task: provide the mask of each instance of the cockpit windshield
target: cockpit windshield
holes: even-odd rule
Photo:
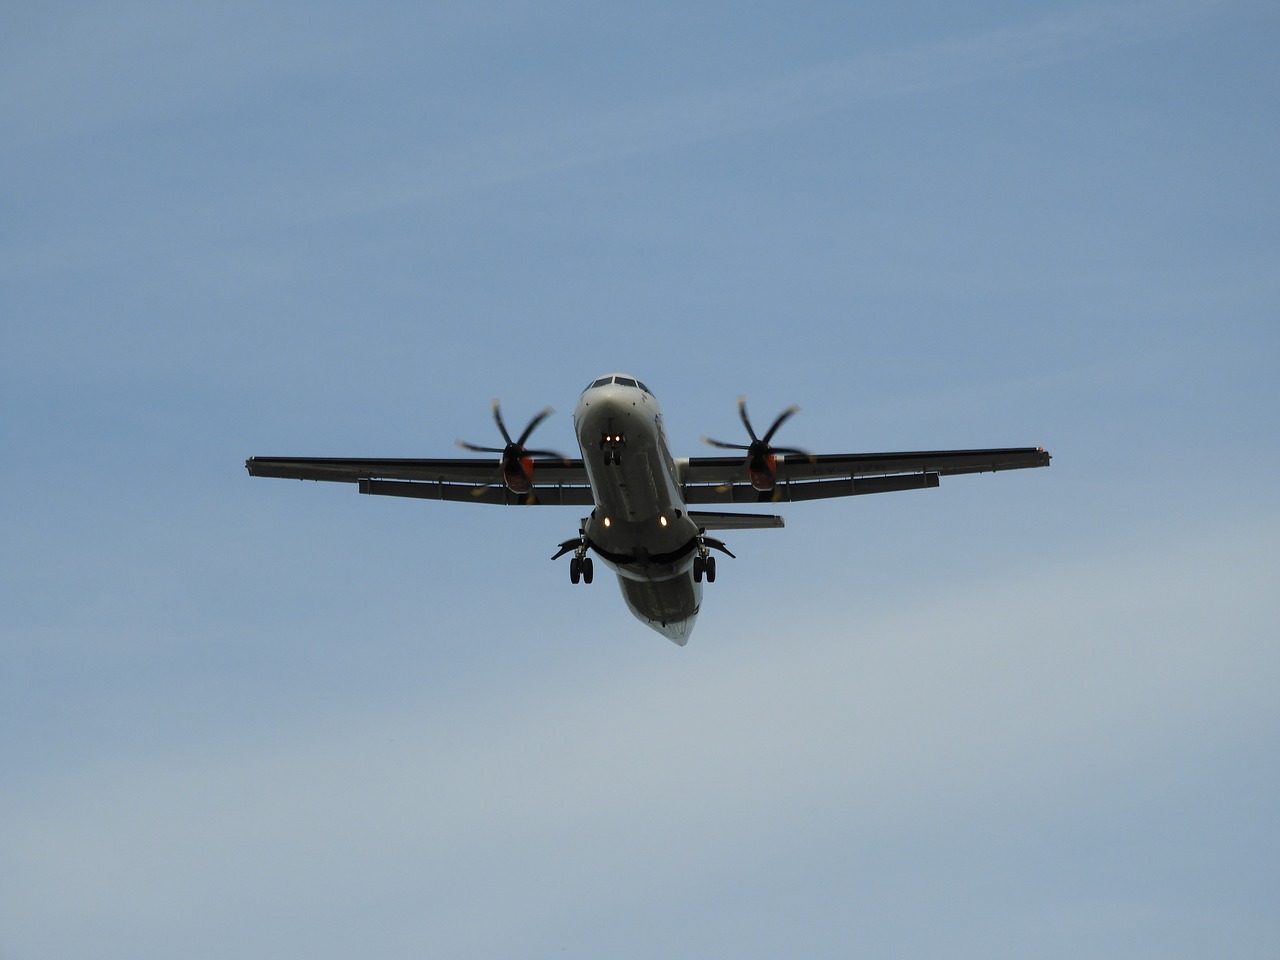
[[[586,390],[606,386],[613,384],[635,388],[637,387],[652,396],[653,392],[641,381],[625,376],[607,376],[598,379],[589,384]]]

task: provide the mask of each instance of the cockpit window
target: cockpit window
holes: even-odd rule
[[[583,391],[606,386],[613,384],[631,387],[637,387],[653,396],[652,392],[643,382],[624,376],[607,376],[598,379],[589,384]]]

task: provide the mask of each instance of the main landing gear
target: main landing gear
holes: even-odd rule
[[[588,584],[592,583],[594,575],[594,566],[592,558],[587,555],[588,541],[583,533],[577,538],[567,540],[562,543],[558,551],[552,558],[554,560],[568,553],[574,554],[570,560],[570,578],[573,585],[583,581]]]
[[[716,558],[713,556],[700,554],[694,557],[693,566],[693,574],[695,582],[701,583],[704,579],[709,583],[715,582],[716,576]]]
[[[593,561],[591,557],[587,556],[580,557],[575,555],[570,560],[570,579],[573,584],[577,584],[580,580],[588,584],[593,582]]]
[[[577,537],[562,542],[552,558],[554,560],[571,553],[569,570],[570,579],[573,584],[584,582],[590,585],[594,577],[593,560],[588,554],[590,544],[584,532]],[[730,557],[734,556],[723,542],[700,533],[692,546],[694,551],[692,570],[695,583],[714,583],[716,579],[716,558],[711,555],[711,550],[719,550]],[[685,550],[669,556],[650,558],[656,563],[672,563],[686,557],[689,546]]]
[[[697,550],[693,563],[693,575],[695,582],[701,583],[704,579],[709,583],[714,583],[716,579],[716,559],[711,553],[712,549],[718,550],[731,557],[735,556],[728,549],[722,541],[705,535],[705,531],[700,533],[697,543]]]

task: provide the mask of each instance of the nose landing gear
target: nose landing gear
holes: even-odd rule
[[[621,450],[626,447],[625,435],[611,432],[603,435],[599,445],[604,454],[604,464],[621,465]]]

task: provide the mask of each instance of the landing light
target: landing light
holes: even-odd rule
[[[609,517],[605,517],[603,521],[603,526],[607,527],[611,526],[611,521]]]
[[[660,526],[666,527],[668,522],[666,516],[660,516]]]

